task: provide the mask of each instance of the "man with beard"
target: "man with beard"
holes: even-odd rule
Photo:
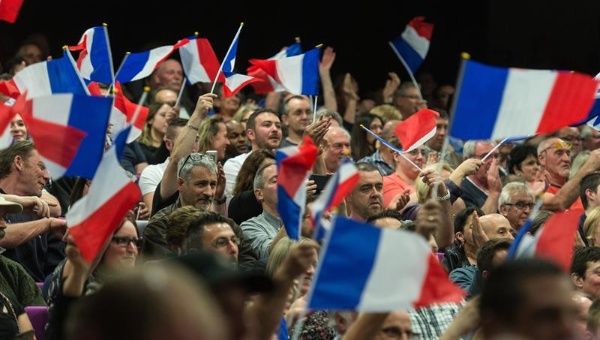
[[[234,157],[247,152],[248,148],[246,136],[246,132],[244,130],[243,125],[235,120],[231,120],[226,123],[227,131],[227,138],[229,139],[229,143],[226,148],[225,160],[227,160]]]
[[[239,229],[234,221],[219,214],[212,212],[202,213],[191,222],[186,232],[185,238],[182,245],[182,254],[186,254],[202,250],[217,254],[228,260],[233,264],[237,265],[239,252],[239,248],[241,241],[239,237],[234,230]]]
[[[284,107],[284,111],[281,118],[284,125],[287,129],[287,136],[281,143],[281,147],[291,146],[295,146],[300,144],[303,138],[304,132],[310,123],[310,121],[312,114],[310,103],[307,97],[298,95],[294,95],[286,100]]]

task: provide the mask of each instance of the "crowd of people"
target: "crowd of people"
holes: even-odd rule
[[[18,115],[10,122],[11,145],[0,153],[0,339],[33,338],[34,330],[25,307],[47,304],[49,320],[45,328],[45,339],[270,339],[298,335],[300,339],[503,339],[600,339],[600,132],[588,126],[564,127],[550,135],[540,135],[516,142],[460,140],[448,136],[453,85],[437,83],[426,71],[418,75],[419,86],[392,73],[377,91],[361,92],[358,81],[349,72],[332,77],[335,51],[327,46],[320,61],[321,103],[306,96],[279,91],[257,96],[251,89],[226,98],[219,88],[212,94],[206,84],[186,85],[181,63],[175,58],[162,62],[148,78],[123,88],[130,100],[139,100],[141,83],[151,87],[148,116],[141,136],[127,146],[120,166],[135,176],[142,194],[139,203],[119,224],[96,264],[85,261],[70,234],[64,217],[69,208],[89,191],[91,179],[66,177],[52,180],[22,118]],[[423,235],[440,259],[451,281],[464,290],[466,300],[384,313],[306,310],[322,244],[312,239],[311,205],[346,158],[354,160],[360,179],[339,207],[325,217],[344,216],[382,228],[399,229]],[[300,145],[308,135],[319,149],[318,158],[306,187],[307,201],[300,242],[288,238],[278,210],[278,173],[275,151],[280,147]],[[529,218],[534,218],[531,234],[538,232],[551,215],[566,210],[581,210],[570,273],[543,259],[507,260],[509,246]],[[403,147],[395,133],[397,124],[425,107],[437,111],[436,134],[422,146],[400,155],[365,132],[363,125],[398,149]],[[26,40],[5,67],[1,79],[8,80],[18,71],[47,57],[47,49],[35,40]],[[107,145],[114,136],[107,129]]]

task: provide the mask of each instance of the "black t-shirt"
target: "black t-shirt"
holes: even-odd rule
[[[161,183],[160,181],[156,188],[154,194],[152,204],[151,216],[155,214],[155,213],[168,206],[174,204],[179,196],[179,192],[177,191],[172,195],[166,199],[163,199],[160,194]]]

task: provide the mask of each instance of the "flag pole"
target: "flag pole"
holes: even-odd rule
[[[112,53],[109,37],[108,34],[107,23],[103,23],[102,26],[105,32],[106,43],[109,56],[109,62],[111,74],[111,84],[114,84],[115,80],[114,65],[113,66]]]
[[[69,47],[65,45],[64,47],[63,45],[63,54],[67,57],[73,68],[79,80],[87,95],[89,95],[89,91],[78,69],[77,68],[76,63],[71,53],[68,48]]]
[[[370,134],[377,140],[381,143],[389,148],[398,154],[406,160],[417,169],[421,172],[423,172],[423,170],[411,160],[409,158],[404,155],[404,151],[398,149],[390,144],[382,138],[361,124],[360,127]]]
[[[410,68],[404,59],[391,41],[388,41],[388,43],[408,73],[411,80],[417,89],[422,99],[422,95],[420,89],[420,88]]]
[[[312,118],[313,123],[314,123],[316,119],[317,109],[318,95],[315,95],[313,99],[313,120]]]
[[[111,92],[112,88],[113,88],[117,78],[125,62],[131,53],[132,52],[126,52],[124,57],[120,65],[115,74],[113,82],[109,87],[108,89],[109,93]]]
[[[175,105],[173,106],[177,107],[179,104],[185,87],[187,80],[186,76],[184,75],[182,82],[181,87],[178,94]]]
[[[233,40],[229,47],[223,60],[220,64],[220,65],[219,69],[212,86],[210,93],[213,94],[219,77],[221,75],[223,66],[223,62],[227,59],[230,53],[234,43],[239,35],[244,24],[245,23],[241,22],[239,27]]]
[[[487,153],[481,160],[483,162],[495,151],[504,143],[510,138],[508,137],[507,137],[502,140]]]

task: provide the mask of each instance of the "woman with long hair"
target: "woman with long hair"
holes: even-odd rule
[[[351,146],[352,156],[355,161],[359,160],[374,153],[376,150],[376,141],[374,137],[366,132],[361,126],[361,124],[378,135],[381,135],[385,121],[380,117],[374,114],[366,113],[359,116],[353,127],[351,135]]]

